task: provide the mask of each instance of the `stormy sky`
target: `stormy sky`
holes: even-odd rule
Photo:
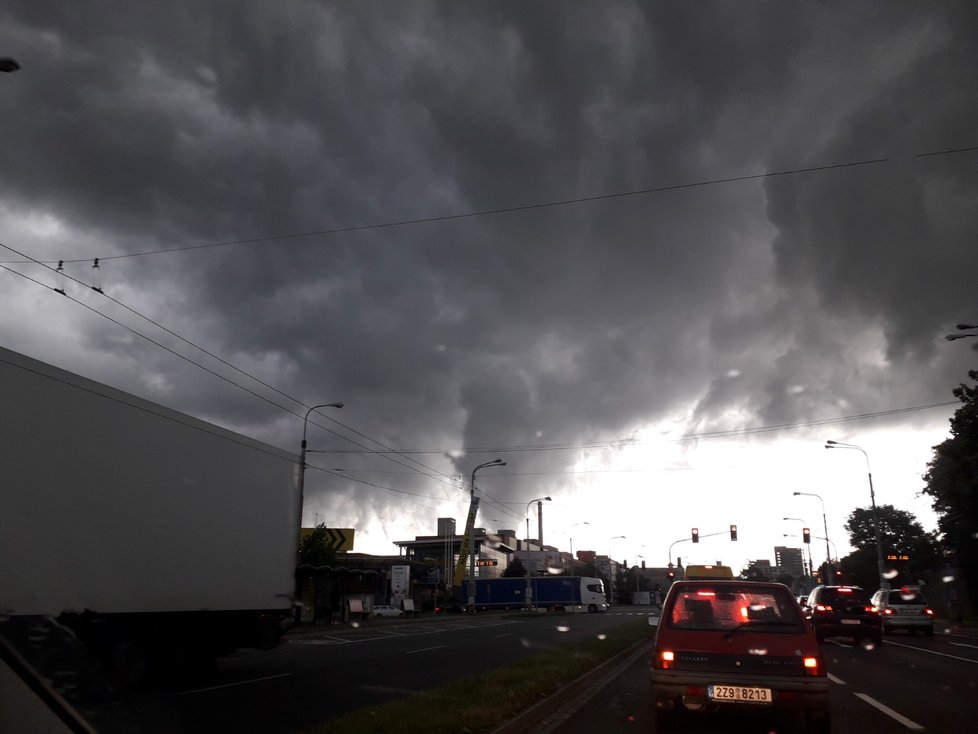
[[[296,452],[307,407],[338,400],[347,406],[312,415],[305,523],[357,528],[357,550],[390,554],[393,540],[434,533],[436,516],[465,517],[471,469],[498,456],[509,464],[479,471],[480,526],[525,531],[527,502],[546,494],[544,541],[664,566],[670,545],[697,526],[704,535],[738,523],[740,540],[676,546],[692,561],[771,559],[773,545],[799,545],[796,516],[821,534],[821,504],[791,491],[817,493],[825,500],[831,541],[845,554],[844,517],[869,501],[862,455],[822,449],[826,438],[858,444],[870,457],[878,501],[906,509],[934,527],[920,477],[954,410],[952,391],[977,360],[968,343],[943,340],[958,322],[978,322],[978,133],[978,9],[973,3],[315,2],[10,2],[0,8],[0,55],[17,59],[22,69],[0,76],[0,343],[12,349]]]

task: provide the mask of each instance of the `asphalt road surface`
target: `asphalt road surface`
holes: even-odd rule
[[[201,685],[143,691],[128,701],[135,718],[146,734],[227,731],[271,734],[293,732],[360,708],[447,684],[460,678],[504,665],[562,643],[598,636],[647,612],[629,607],[601,614],[542,615],[531,617],[495,614],[425,618],[373,620],[359,627],[323,627],[291,635],[278,648],[268,651],[246,651],[220,660],[218,673]]]
[[[896,734],[925,731],[947,734],[970,734],[978,729],[978,642],[977,638],[938,634],[934,639],[897,634],[886,636],[882,647],[867,649],[842,639],[831,639],[822,644],[831,683],[832,730],[834,734]],[[582,734],[650,731],[651,719],[648,703],[648,644],[630,660],[624,660],[612,678],[589,697],[557,711],[533,730],[533,734]],[[701,733],[726,732],[769,734],[803,731],[794,718],[780,719],[761,715],[755,716],[686,717],[678,731]]]

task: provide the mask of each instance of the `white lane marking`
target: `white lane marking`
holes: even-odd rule
[[[940,656],[967,662],[978,664],[978,660],[947,654],[924,648],[917,647],[889,641],[887,644],[917,651],[924,652]]]
[[[977,649],[978,649],[978,645],[973,645],[964,643],[960,643],[950,642],[948,643],[955,646]]]
[[[854,695],[892,718],[907,728],[916,731],[923,731],[924,727],[909,719],[864,693],[855,693]]]
[[[827,678],[832,682],[836,684],[844,686],[847,685],[846,682],[837,677],[830,673],[827,673]]]
[[[444,645],[436,646],[404,652],[408,655],[423,652],[434,650],[447,647]]]
[[[188,695],[244,685],[290,676],[294,674],[290,672],[281,674],[273,675],[260,678],[246,680],[203,688],[180,692],[178,695]]]

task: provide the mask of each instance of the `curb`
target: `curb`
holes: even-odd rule
[[[601,690],[619,671],[619,667],[626,667],[651,644],[651,638],[646,638],[634,644],[585,673],[492,731],[491,734],[527,734],[553,714],[573,701],[576,709],[594,694]]]

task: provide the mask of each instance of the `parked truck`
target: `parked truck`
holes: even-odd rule
[[[276,641],[292,616],[299,519],[298,456],[280,449],[0,347],[0,631],[25,619],[54,620],[67,627],[122,680],[137,681],[149,670],[169,664],[206,661],[239,647],[271,645]]]
[[[590,612],[607,611],[608,606],[602,580],[598,578],[571,576],[536,576],[489,579],[476,579],[475,584],[475,608],[480,609],[511,609],[531,607],[558,610],[579,607]],[[462,599],[467,599],[470,582],[465,581]]]

